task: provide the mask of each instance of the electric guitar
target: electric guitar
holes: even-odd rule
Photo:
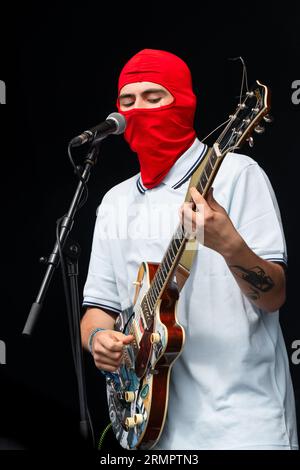
[[[188,275],[180,270],[180,259],[185,249],[188,238],[181,224],[179,224],[160,263],[143,262],[140,266],[135,284],[136,288],[132,307],[122,312],[116,319],[115,330],[134,335],[134,341],[124,349],[123,363],[116,372],[106,374],[107,397],[112,427],[119,444],[126,449],[151,449],[158,441],[163,429],[167,413],[170,375],[172,367],[182,351],[186,334],[176,318],[176,312],[179,295],[178,279]],[[261,119],[270,123],[272,119],[268,114],[270,107],[270,92],[266,86],[257,81],[254,87],[241,99],[234,113],[229,116],[228,123],[211,149],[196,186],[198,191],[205,197],[226,154],[239,148],[246,139],[251,147],[253,143],[252,132],[263,133],[264,127],[260,125]]]

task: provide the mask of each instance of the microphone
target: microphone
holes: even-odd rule
[[[102,140],[111,134],[121,134],[125,131],[126,125],[126,120],[124,116],[117,112],[113,112],[107,117],[105,121],[73,138],[70,142],[71,147],[77,147],[82,145],[85,143],[94,141],[95,139]]]

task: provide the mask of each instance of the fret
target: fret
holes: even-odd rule
[[[169,250],[171,254],[172,258],[172,260],[173,262],[176,257],[176,252],[174,253],[173,245],[172,241],[169,246]]]
[[[149,290],[146,295],[147,299],[147,302],[149,310],[150,311],[152,312],[153,310],[153,305],[151,301],[151,296],[149,294]]]
[[[165,275],[166,267],[166,263],[167,253],[165,253],[165,254],[160,265],[160,269],[163,276]]]
[[[151,286],[151,287],[153,290],[156,297],[158,298],[160,291],[160,290],[157,285],[157,280],[154,276],[153,282]]]
[[[146,293],[145,297],[148,309],[149,314],[151,311],[151,307],[149,301],[148,295]]]
[[[171,251],[169,246],[165,254],[165,258],[167,262],[167,268],[171,267],[172,265],[172,256]]]
[[[167,253],[166,253],[163,259],[163,261],[161,265],[161,270],[164,278],[164,282],[167,275],[169,267],[167,261]]]
[[[160,283],[159,285],[160,291],[162,288],[165,280],[162,266],[162,262],[160,266],[158,269],[159,270],[158,274]]]
[[[204,173],[203,171],[200,178],[201,184],[201,185],[203,188],[203,192],[207,185],[207,179],[205,174]]]
[[[197,189],[202,195],[204,191],[204,187],[203,189],[202,184],[200,180],[199,181],[197,187]]]
[[[174,256],[174,260],[176,258],[178,251],[176,245],[176,243],[174,239],[172,239],[171,242],[170,246]]]
[[[206,170],[204,167],[204,171],[203,171],[205,175],[205,177],[208,183],[209,178],[206,172]]]
[[[162,279],[161,274],[162,274],[160,270],[160,268],[158,268],[157,273],[158,278],[157,278],[160,283],[159,288],[160,291],[162,287],[164,283],[164,281]]]
[[[153,293],[151,293],[151,295],[152,307],[151,307],[153,312],[154,312],[155,306],[157,299],[156,297],[153,297]]]
[[[157,282],[158,288],[158,292],[160,293],[163,283],[161,279],[161,276],[159,271],[158,273]]]
[[[157,275],[155,275],[152,282],[150,289],[152,289],[154,292],[156,298],[158,298],[160,293],[160,289],[158,283]]]
[[[178,247],[175,243],[174,241],[176,256],[177,256],[179,252],[182,245],[182,240],[180,241]]]
[[[172,252],[170,248],[171,247],[169,247],[166,254],[167,262],[167,266],[168,272],[171,268],[172,269],[173,264],[174,260],[174,257],[172,256]]]
[[[152,284],[150,288],[150,290],[152,290],[154,294],[155,300],[155,304],[156,302],[159,297],[161,289],[157,286],[157,279],[158,278],[154,277]]]
[[[152,289],[149,289],[147,295],[148,299],[149,297],[149,302],[148,302],[150,306],[150,309],[153,310],[155,303],[155,299],[153,298],[153,294],[151,290]]]
[[[214,168],[215,162],[216,164],[217,157],[215,153],[216,152],[212,152],[212,153],[209,159],[213,168]]]
[[[163,285],[163,283],[160,288],[157,284],[158,280],[159,279],[155,276],[158,274],[158,271],[157,271],[152,283],[150,287],[149,291],[148,291],[151,297],[152,303],[153,301],[152,309],[154,309],[154,307],[161,293],[161,289]]]
[[[158,299],[159,295],[157,295],[157,293],[152,290],[151,289],[152,295],[151,293],[152,297],[153,301],[154,301],[154,305],[155,305]],[[160,293],[159,291],[158,294]]]
[[[169,249],[167,252],[167,260],[170,261],[171,265],[170,263],[170,266],[168,266],[169,270],[172,269],[173,265],[174,258],[173,260],[171,252]]]
[[[175,250],[178,252],[181,245],[181,240],[177,239],[174,239]]]
[[[211,167],[210,162],[206,162],[208,163],[205,166],[205,172],[207,176],[207,179],[209,179],[211,175],[212,171],[212,165]]]
[[[156,272],[157,279],[159,282],[159,294],[160,294],[166,279],[168,274],[169,270],[166,269],[166,262],[163,260],[158,269]]]
[[[208,165],[211,169],[212,170],[214,169],[214,165],[212,160],[211,157],[210,157],[207,162],[206,166],[208,167]]]
[[[172,256],[172,250],[170,246],[169,247],[167,252],[167,256],[168,260],[172,261],[171,262],[171,266],[169,267],[172,267],[173,262],[175,258],[176,257]]]

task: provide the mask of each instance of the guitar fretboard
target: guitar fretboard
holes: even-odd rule
[[[164,291],[170,281],[173,277],[174,272],[179,262],[182,253],[188,240],[187,234],[184,231],[183,226],[179,224],[174,233],[163,258],[158,268],[152,281],[151,285],[144,298],[144,304],[142,306],[147,325],[150,325],[152,319],[155,306],[163,294]],[[211,185],[220,163],[220,161],[214,151],[212,150],[202,171],[196,187],[200,194],[205,195]]]

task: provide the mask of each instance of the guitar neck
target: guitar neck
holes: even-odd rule
[[[152,311],[156,303],[163,295],[166,288],[173,277],[188,239],[188,235],[184,231],[183,226],[179,223],[173,235],[162,260],[157,270],[147,293],[147,301]],[[199,192],[205,197],[211,187],[222,161],[224,155],[218,154],[218,146],[214,146],[210,151],[210,153],[207,158],[207,161],[201,173],[196,187]]]

